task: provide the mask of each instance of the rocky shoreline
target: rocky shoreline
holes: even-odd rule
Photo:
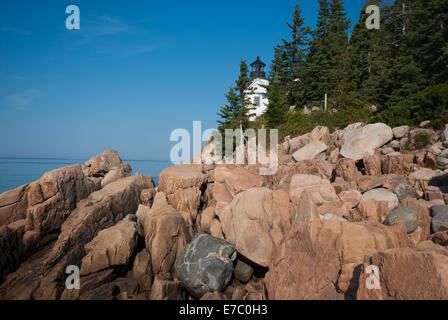
[[[108,150],[86,162],[48,172],[40,180],[0,194],[0,299],[80,299],[161,300],[166,299],[257,300],[272,299],[291,300],[314,299],[448,299],[448,124],[442,132],[426,127],[410,130],[407,126],[391,128],[384,124],[356,123],[330,134],[328,128],[318,127],[306,135],[286,138],[279,146],[279,169],[274,176],[259,176],[258,166],[182,164],[165,169],[160,175],[157,188],[151,176],[131,175],[131,167],[122,162],[117,152]],[[69,264],[80,268],[80,290],[66,289],[66,268]],[[378,285],[373,289],[369,286],[371,265],[379,270]]]

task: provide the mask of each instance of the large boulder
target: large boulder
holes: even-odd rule
[[[203,166],[194,164],[180,164],[168,168],[162,171],[159,177],[159,181],[158,192],[164,192],[168,203],[181,214],[185,221],[191,238],[194,232],[194,226],[198,213],[201,202],[202,191],[206,185],[209,177],[203,171]]]
[[[246,169],[240,166],[232,165],[220,165],[215,168],[214,173],[214,177],[215,183],[224,183],[231,194],[233,196],[243,191],[256,187],[261,187],[263,184],[263,178],[258,175],[253,173]]]
[[[184,189],[201,186],[205,182],[207,181],[207,175],[204,174],[202,170],[202,165],[188,164],[181,164],[179,165],[172,166],[162,171],[159,176],[159,182],[158,191],[167,193],[167,195],[172,194],[178,189]]]
[[[418,194],[421,198],[428,187],[431,181],[439,175],[433,170],[426,168],[422,168],[414,172],[409,175],[409,180],[412,186],[414,186]]]
[[[367,175],[374,176],[380,176],[382,173],[382,164],[381,159],[378,155],[374,155],[364,154],[363,159],[364,166],[366,171]]]
[[[102,153],[90,159],[84,164],[86,168],[85,171],[87,176],[97,178],[101,178],[101,188],[109,184],[122,178],[127,177],[131,175],[132,169],[129,164],[123,163],[119,156],[118,152],[114,150],[107,150]]]
[[[27,252],[31,253],[57,238],[62,225],[80,200],[85,198],[94,191],[99,189],[100,185],[84,175],[82,165],[78,164],[47,172],[38,180],[26,186],[18,188],[0,195],[0,203],[2,202],[6,205],[0,209],[0,220],[9,223],[26,218],[26,224],[27,240],[25,244],[25,248]]]
[[[448,230],[448,205],[441,205],[437,206],[432,206],[431,209],[431,218],[432,216],[431,224],[431,228],[434,233]]]
[[[0,226],[10,224],[25,219],[25,229],[19,240],[7,245],[17,247],[16,254],[8,269],[11,272],[11,267],[23,261],[28,257],[48,244],[56,240],[61,230],[61,227],[67,218],[75,208],[78,202],[86,198],[93,192],[98,190],[104,185],[105,175],[108,175],[111,171],[120,169],[120,174],[109,175],[108,182],[125,176],[129,176],[131,169],[129,165],[123,164],[115,151],[107,151],[87,161],[86,165],[77,164],[53,170],[44,174],[39,180],[4,193],[0,195]],[[9,236],[8,239],[16,239]]]
[[[345,181],[351,184],[357,185],[356,184],[358,180],[362,175],[359,171],[357,167],[355,162],[351,159],[338,159],[336,163],[335,172],[336,177],[340,177]]]
[[[397,139],[400,139],[407,136],[409,132],[409,126],[405,125],[403,126],[397,127],[392,129],[394,137]]]
[[[190,238],[185,221],[179,213],[179,212],[169,205],[165,205],[150,211],[144,218],[144,230],[146,247],[150,251],[153,275],[160,275],[166,278],[170,277],[175,260],[187,243],[189,242]]]
[[[362,193],[364,193],[370,190],[383,186],[385,179],[384,177],[370,176],[365,176],[359,177],[358,184],[358,190]]]
[[[369,258],[369,262],[364,265],[359,282],[359,288],[357,298],[361,300],[448,300],[448,294],[448,254],[447,250],[430,242],[424,242],[415,249],[405,248],[396,248],[390,249],[376,253]],[[366,284],[371,280],[372,276],[366,272],[370,265],[376,266],[379,270],[378,289],[373,290]]]
[[[441,136],[441,141],[445,143],[448,143],[448,124],[446,124]]]
[[[364,221],[379,222],[383,222],[387,216],[390,211],[388,207],[388,203],[385,201],[377,201],[374,199],[370,199],[360,203],[357,207],[356,211],[359,215],[352,217],[352,221]]]
[[[373,155],[376,148],[378,148],[389,142],[393,137],[393,133],[390,127],[381,123],[372,124],[353,130],[348,131],[344,136],[344,143],[341,149],[341,154],[343,157],[352,159],[356,161],[362,159],[365,153]]]
[[[351,209],[357,206],[359,203],[361,199],[362,195],[359,191],[353,190],[349,190],[351,191],[343,191],[338,195],[341,200],[348,208],[349,209]]]
[[[2,253],[0,256],[0,283],[2,283],[6,275],[11,272],[15,270],[19,265],[24,255],[22,243],[22,239],[25,232],[25,227],[26,221],[23,219],[4,226],[0,226],[0,252]]]
[[[6,280],[0,288],[0,297],[2,291],[8,292],[10,298],[32,299],[57,299],[62,292],[66,265],[76,265],[81,266],[81,261],[85,254],[84,246],[92,240],[101,230],[111,227],[123,219],[126,215],[135,213],[139,205],[141,189],[153,187],[153,181],[151,176],[136,175],[118,180],[91,194],[85,199],[80,201],[61,227],[61,232],[56,242],[40,256],[37,264],[24,264]]]
[[[310,134],[310,140],[313,141],[320,141],[326,144],[328,144],[330,140],[330,136],[329,127],[319,126],[315,128],[314,128],[312,132]]]
[[[361,202],[360,200],[361,203],[367,201],[371,199],[375,199],[377,201],[384,201],[388,202],[388,206],[389,210],[391,210],[399,206],[399,202],[397,197],[394,193],[383,188],[377,188],[379,189],[375,189],[368,191],[362,195]]]
[[[96,237],[90,242],[84,246],[86,253],[87,253],[82,260],[81,269],[80,271],[81,275],[86,275],[110,268],[127,268],[137,244],[137,232],[135,222],[124,220],[113,227],[100,231]]]
[[[437,158],[437,166],[440,170],[444,170],[448,168],[448,149],[446,149],[442,151]]]
[[[243,191],[245,191],[251,188],[260,187],[263,185],[263,178],[260,176],[251,172],[243,167],[234,165],[218,165],[214,171],[214,176],[213,197],[216,202],[216,211],[220,212],[224,206],[228,204],[233,198],[237,194]]]
[[[400,183],[394,190],[394,192],[397,196],[398,200],[400,201],[407,198],[417,198],[418,196],[415,188],[406,183]]]
[[[300,199],[302,192],[306,191],[310,192],[315,203],[319,205],[328,202],[338,202],[339,200],[334,188],[331,184],[330,180],[319,177],[320,176],[301,174],[297,174],[292,177],[291,182],[289,188],[289,193],[292,203],[298,203],[298,199]]]
[[[132,278],[138,282],[140,292],[141,291],[150,291],[152,286],[153,278],[152,280],[153,273],[152,271],[151,256],[148,250],[145,247],[143,250],[136,254],[133,265],[132,272]]]
[[[395,224],[396,220],[400,220],[404,221],[407,233],[410,234],[414,232],[418,228],[419,222],[419,215],[418,211],[416,207],[409,206],[407,207],[401,207],[394,210],[389,214],[383,224],[391,226]]]
[[[157,276],[154,280],[151,291],[149,299],[152,300],[186,300],[186,295],[185,290],[180,281],[176,280],[169,280],[162,277]]]
[[[6,225],[15,221],[26,218],[26,211],[28,206],[27,197],[27,190],[29,190],[28,185],[24,185],[15,189],[7,191],[1,194],[0,195],[0,226]]]
[[[316,158],[319,154],[327,150],[327,145],[324,143],[320,141],[313,141],[308,144],[294,152],[293,157],[294,161],[297,162],[304,160],[312,160]]]
[[[208,292],[221,291],[226,287],[232,277],[233,269],[233,263],[236,258],[237,254],[233,246],[222,240],[203,233],[198,233],[188,245],[186,245],[176,260],[174,268],[175,275],[195,298],[200,298]]]
[[[291,208],[287,193],[282,190],[273,191],[266,188],[253,188],[238,194],[221,212],[217,213],[220,219],[224,235],[226,240],[235,246],[238,252],[253,262],[261,266],[266,267],[270,265],[275,245],[279,243],[284,234],[290,225],[290,212]]]
[[[276,300],[331,299],[329,300],[344,299],[344,295],[350,291],[350,283],[356,280],[353,275],[358,265],[362,263],[365,255],[370,255],[378,251],[393,247],[407,247],[408,241],[403,226],[396,226],[392,228],[376,223],[348,223],[333,219],[329,220],[315,220],[311,222],[294,224],[275,252],[273,261],[266,276],[266,290],[269,299]],[[342,283],[342,270],[346,275],[346,281]]]

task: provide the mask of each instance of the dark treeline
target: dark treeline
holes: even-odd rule
[[[291,31],[290,39],[282,39],[274,49],[274,57],[270,69],[268,93],[269,105],[263,119],[257,120],[272,128],[279,128],[283,135],[304,133],[318,125],[325,125],[333,129],[355,121],[373,122],[380,121],[395,126],[406,124],[414,126],[425,120],[434,120],[432,125],[439,127],[448,121],[448,0],[397,0],[393,1],[367,0],[361,11],[359,20],[355,25],[350,37],[348,33],[350,22],[346,14],[342,0],[317,0],[319,4],[318,22],[315,29],[306,26],[299,5],[295,7],[292,20],[288,25]],[[380,29],[367,29],[366,24],[367,14],[365,8],[369,5],[377,5],[380,9]],[[245,111],[244,94],[233,96],[231,91],[228,95],[229,101],[237,100],[236,109]],[[324,106],[324,94],[328,94],[328,108],[305,116],[303,109]],[[221,113],[225,121],[233,119]],[[245,76],[240,74],[239,85]]]

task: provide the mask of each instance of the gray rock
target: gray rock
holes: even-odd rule
[[[419,128],[426,128],[430,126],[431,122],[430,120],[426,120],[426,121],[421,122],[419,126],[421,127]]]
[[[448,166],[448,149],[446,149],[442,151],[437,158],[437,166],[440,170],[444,170],[446,166],[447,164]]]
[[[222,291],[228,284],[232,276],[233,270],[233,261],[236,259],[237,253],[234,247],[230,244],[223,240],[216,238],[204,233],[198,233],[189,244],[185,247],[177,258],[174,267],[175,276],[181,281],[191,295],[198,299],[208,292]]]
[[[383,188],[377,188],[379,189],[375,189],[368,191],[362,195],[360,203],[367,201],[371,199],[375,199],[377,201],[384,201],[388,202],[388,206],[389,210],[391,210],[397,207],[398,207],[399,203],[397,196],[393,193]]]
[[[242,259],[238,259],[235,268],[234,273],[234,277],[240,281],[244,283],[248,282],[251,278],[253,274],[254,270],[249,264],[245,262]]]
[[[448,124],[446,124],[443,132],[442,133],[441,138],[442,142],[448,142]]]
[[[400,142],[396,140],[394,140],[389,143],[389,147],[393,149],[395,151],[399,151],[400,149]]]
[[[406,125],[404,126],[397,127],[392,129],[394,137],[397,139],[399,139],[404,137],[408,135],[409,131],[409,126]]]
[[[322,215],[320,215],[321,219],[328,220],[338,220],[342,222],[347,222],[348,220],[342,217],[339,217],[333,214],[329,213],[328,214]]]
[[[128,221],[137,222],[137,216],[134,214],[129,214],[122,220]]]
[[[448,205],[439,205],[431,207],[431,212],[432,220],[431,225],[433,233],[444,231],[448,230]]]
[[[419,216],[417,208],[413,207],[402,207],[394,210],[390,213],[384,222],[384,224],[390,226],[394,225],[394,224],[397,219],[405,221],[406,230],[408,234],[412,233],[418,228]]]
[[[395,188],[394,192],[398,199],[400,201],[407,198],[417,198],[418,196],[415,188],[405,183],[401,183]]]
[[[296,163],[297,162],[304,160],[311,160],[315,159],[318,155],[327,150],[327,145],[324,143],[320,141],[312,141],[312,142],[308,144],[296,151],[293,155],[293,159]]]
[[[344,136],[344,143],[340,152],[343,157],[352,159],[356,161],[361,160],[366,152],[367,153],[372,156],[377,148],[381,147],[393,139],[393,133],[390,127],[382,123],[378,123],[376,124],[370,124],[365,126],[345,133]]]

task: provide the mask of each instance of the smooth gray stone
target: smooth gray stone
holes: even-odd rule
[[[448,149],[444,149],[437,158],[437,166],[440,170],[444,170],[446,165],[448,164]]]
[[[419,214],[417,208],[409,206],[410,207],[404,207],[398,208],[392,211],[388,216],[384,222],[384,224],[390,226],[394,225],[397,219],[403,220],[405,223],[407,233],[409,234],[415,231],[418,227],[419,218]]]
[[[235,267],[234,273],[234,277],[240,281],[244,283],[248,282],[251,278],[253,274],[254,270],[253,267],[248,264],[239,258]]]
[[[415,188],[405,183],[401,183],[395,188],[394,192],[396,195],[399,201],[400,201],[407,198],[417,198],[418,196]]]
[[[443,231],[448,230],[448,205],[439,205],[431,207],[431,216],[432,218],[431,225],[433,233],[439,232]]]
[[[174,270],[175,275],[181,282],[192,296],[199,299],[208,292],[222,291],[228,284],[231,279],[233,272],[233,263],[237,256],[237,252],[233,246],[222,239],[216,238],[204,233],[198,233],[189,244],[187,244],[175,261]]]

